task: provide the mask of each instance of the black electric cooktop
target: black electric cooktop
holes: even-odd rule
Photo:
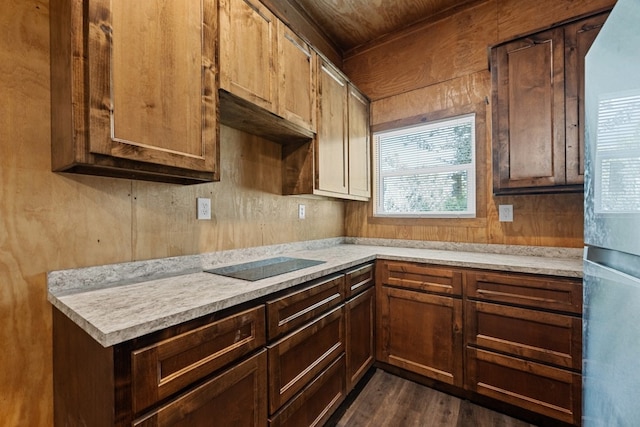
[[[251,281],[259,280],[321,264],[326,261],[309,260],[307,259],[284,257],[275,257],[267,259],[211,269],[203,271],[210,273]]]

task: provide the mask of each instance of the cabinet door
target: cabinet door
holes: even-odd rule
[[[325,61],[321,61],[318,76],[319,94],[319,102],[318,133],[315,141],[316,183],[318,194],[326,193],[348,194],[348,150],[346,129],[347,101],[347,81],[341,74]]]
[[[568,25],[565,29],[565,44],[566,114],[566,178],[568,184],[582,184],[584,180],[584,166],[585,129],[584,100],[585,55],[595,39],[606,19],[609,14],[602,14]]]
[[[261,352],[200,385],[163,406],[145,417],[134,422],[133,427],[180,427],[202,427],[214,425],[227,426],[248,426],[257,427],[267,425],[267,389],[266,350]]]
[[[278,22],[278,47],[279,109],[278,114],[286,119],[312,131],[316,131],[316,89],[315,85],[317,62],[316,54],[307,43],[281,22]]]
[[[370,164],[371,160],[370,151],[369,101],[351,85],[349,85],[348,108],[348,145],[349,149],[348,154],[349,166],[348,170],[349,182],[349,194],[353,196],[358,196],[367,199],[371,196]]]
[[[372,287],[348,301],[345,306],[346,328],[346,358],[347,380],[347,390],[350,391],[364,375],[373,364],[375,351],[374,349],[375,297],[375,289]]]
[[[154,0],[137,3],[134,9],[128,3],[103,0],[68,1],[54,0],[51,4],[52,48],[52,73],[55,83],[52,88],[52,170],[179,182],[181,176],[199,182],[218,179],[216,60],[215,43],[217,24],[217,10],[211,6],[203,8],[200,1],[165,2]]]
[[[219,0],[220,16],[220,82],[221,88],[269,111],[276,112],[277,98],[277,19],[259,0]]]
[[[379,360],[441,382],[461,387],[463,383],[462,301],[457,298],[435,295],[383,286],[379,286],[376,300],[379,307],[376,330],[378,335],[377,356]]]
[[[551,187],[565,184],[564,44],[563,28],[557,28],[502,45],[492,50],[493,120],[494,192],[498,194],[525,188]]]

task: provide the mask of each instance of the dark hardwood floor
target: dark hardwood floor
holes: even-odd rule
[[[413,382],[401,378],[378,369],[370,380],[336,423],[336,427],[429,427],[433,426],[442,427],[536,427],[531,424],[507,416]]]

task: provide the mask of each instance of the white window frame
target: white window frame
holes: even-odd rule
[[[373,197],[374,201],[374,217],[405,218],[476,218],[476,147],[477,143],[476,130],[476,113],[470,113],[445,118],[424,123],[376,132],[373,136],[374,146],[374,168],[375,172]],[[441,166],[427,169],[414,169],[402,171],[382,172],[380,165],[379,148],[380,136],[394,136],[400,134],[406,134],[415,131],[423,132],[432,129],[436,129],[444,125],[448,126],[457,121],[467,122],[471,118],[472,145],[471,150],[471,163],[464,165]],[[464,211],[457,211],[407,212],[402,213],[384,212],[383,199],[382,193],[383,189],[382,182],[383,178],[391,176],[400,176],[429,173],[461,172],[466,170],[468,179],[467,190],[468,209]]]

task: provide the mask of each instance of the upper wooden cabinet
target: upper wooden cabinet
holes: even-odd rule
[[[278,22],[278,84],[279,91],[278,114],[286,119],[311,131],[316,132],[316,92],[317,54],[303,39],[298,36],[289,28],[281,22]]]
[[[288,28],[267,8],[258,0],[219,0],[220,20],[220,119],[223,124],[249,132],[283,144],[310,141],[315,135],[315,53],[308,44]]]
[[[348,136],[349,194],[356,197],[361,197],[367,200],[371,195],[371,174],[370,170],[371,160],[371,156],[370,152],[371,146],[369,102],[367,98],[352,85],[350,83],[348,97]]]
[[[278,27],[277,18],[258,0],[219,0],[220,18],[220,87],[234,94],[270,111],[275,111],[277,103],[277,51],[278,47],[277,42]]]
[[[319,126],[318,133],[315,143],[316,179],[316,188],[318,192],[346,195],[349,189],[348,172],[347,110],[348,82],[337,69],[323,59],[320,64],[318,77],[319,105]]]
[[[132,8],[127,3],[102,0],[51,0],[50,5],[51,43],[52,170],[181,183],[207,182],[219,179],[219,165],[217,113],[216,62],[217,9],[211,5],[204,6],[198,1],[162,2],[158,0],[141,3]]]
[[[311,144],[290,144],[283,146],[283,193],[288,195],[297,194],[312,194],[347,199],[365,201],[369,199],[371,194],[370,151],[370,132],[369,101],[337,68],[318,55],[317,90],[317,134]]]
[[[314,193],[318,194],[358,200],[367,200],[370,196],[370,147],[369,102],[338,70],[322,58],[319,62],[318,81],[318,131],[314,145],[315,165],[315,182]]]
[[[493,93],[493,184],[495,194],[515,194],[583,191],[584,123],[584,56],[608,15],[602,14],[495,46],[491,51],[491,65]]]
[[[568,70],[575,70],[575,72],[566,73],[565,80],[566,137],[567,141],[566,148],[566,178],[568,184],[584,184],[585,112],[584,106],[585,88],[584,80],[585,72],[585,56],[607,18],[608,13],[595,16],[567,25],[565,29],[565,65]]]

